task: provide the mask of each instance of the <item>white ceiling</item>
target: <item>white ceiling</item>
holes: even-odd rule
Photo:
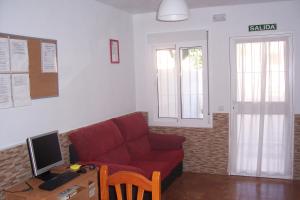
[[[96,0],[103,3],[126,11],[134,14],[138,13],[155,12],[160,4],[161,0]],[[212,7],[212,6],[233,5],[242,4],[261,3],[266,2],[285,1],[289,1],[287,0],[186,0],[187,4],[188,4],[189,8]]]

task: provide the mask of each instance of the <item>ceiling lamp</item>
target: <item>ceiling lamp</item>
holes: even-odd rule
[[[158,10],[157,19],[160,21],[182,21],[188,19],[189,13],[188,7],[185,1],[186,0],[162,0],[162,1]]]

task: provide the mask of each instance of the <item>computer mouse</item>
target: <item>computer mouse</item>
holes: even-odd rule
[[[78,171],[78,173],[86,173],[87,171],[85,168],[81,167]]]

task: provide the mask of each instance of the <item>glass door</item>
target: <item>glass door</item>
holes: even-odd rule
[[[291,102],[291,80],[289,62],[289,37],[267,37],[265,38],[240,39],[232,41],[232,60],[231,81],[232,101],[231,124],[230,147],[230,173],[234,175],[238,175],[279,178],[292,178],[293,154],[293,144]]]

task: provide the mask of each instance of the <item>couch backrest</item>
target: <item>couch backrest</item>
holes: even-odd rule
[[[72,131],[69,136],[70,140],[74,146],[77,154],[78,154],[80,161],[100,161],[105,162],[122,164],[126,164],[130,162],[130,158],[129,153],[125,144],[125,141],[123,137],[115,123],[111,119],[106,121],[102,122]]]
[[[147,153],[150,152],[150,144],[148,136],[149,134],[149,128],[144,116],[139,112],[138,112],[126,115],[117,118],[113,118],[113,120],[116,124],[120,130],[126,141],[129,152],[132,159],[137,159]]]

